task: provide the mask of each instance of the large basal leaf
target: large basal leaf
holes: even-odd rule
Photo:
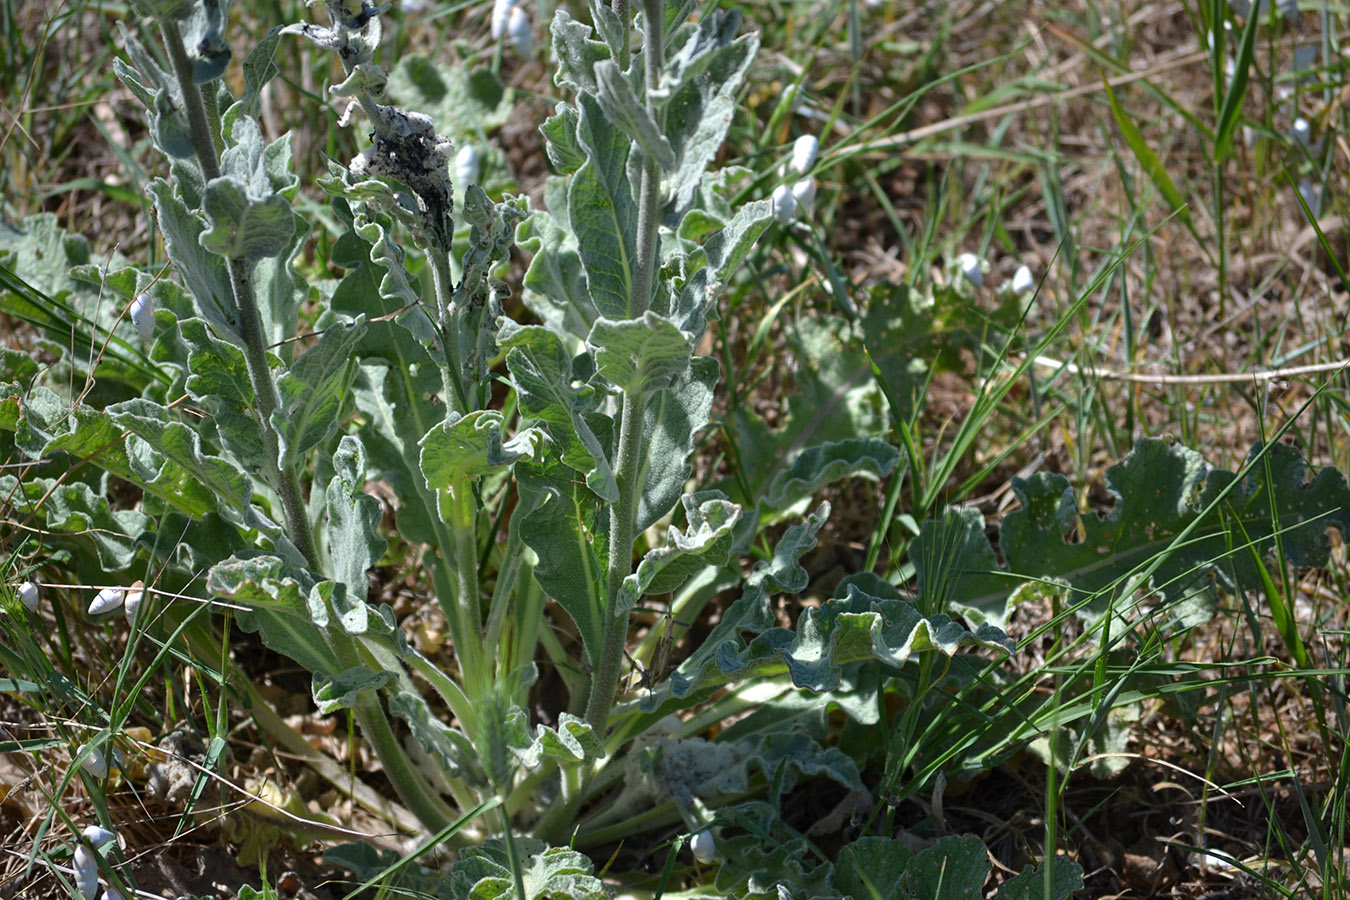
[[[635,243],[637,212],[626,170],[629,148],[629,138],[610,123],[593,98],[584,94],[579,97],[580,115],[578,137],[588,160],[572,178],[568,196],[568,214],[586,272],[589,290],[599,314],[614,319],[627,319],[633,315],[633,285],[636,250]]]
[[[914,417],[920,396],[936,372],[956,371],[969,374],[971,360],[988,362],[1003,347],[1020,320],[1023,300],[1013,293],[1003,295],[997,307],[991,310],[983,303],[954,288],[944,289],[936,296],[921,296],[907,285],[886,283],[871,288],[862,324],[867,354],[876,370],[876,375],[897,420],[906,423]]]
[[[211,594],[244,607],[237,612],[236,619],[246,632],[259,632],[268,647],[291,658],[315,675],[332,676],[344,670],[324,639],[324,628],[316,626],[311,610],[309,576],[300,570],[290,568],[279,556],[254,555],[247,557],[233,557],[214,566],[208,575],[206,585]]]
[[[852,759],[837,747],[825,747],[806,734],[780,731],[739,741],[712,741],[701,738],[667,739],[638,752],[638,767],[649,779],[648,789],[654,798],[671,799],[691,809],[695,800],[706,802],[749,794],[756,777],[773,786],[778,795],[789,793],[803,779],[822,777],[830,779],[846,791],[862,787],[860,775]]]
[[[789,342],[801,365],[794,371],[797,388],[787,399],[787,421],[772,428],[742,404],[732,412],[739,457],[750,494],[743,498],[728,485],[728,494],[749,507],[765,494],[779,473],[800,449],[824,443],[883,434],[890,428],[886,402],[874,379],[860,336],[852,325],[838,318],[821,319],[801,318],[796,323]]]
[[[835,866],[834,884],[841,895],[858,900],[871,900],[875,897],[889,897],[914,855],[901,841],[889,837],[863,836],[842,848]]]
[[[1215,584],[1245,590],[1260,584],[1248,541],[1262,557],[1270,553],[1275,530],[1287,563],[1301,567],[1326,565],[1330,548],[1329,527],[1350,535],[1350,490],[1343,475],[1333,468],[1310,469],[1296,449],[1282,444],[1254,448],[1245,476],[1235,484],[1235,473],[1209,467],[1196,452],[1168,440],[1146,439],[1107,472],[1107,485],[1116,503],[1108,514],[1079,513],[1074,489],[1062,475],[1042,474],[1012,481],[1021,507],[1004,518],[999,543],[1006,565],[1000,567],[983,533],[983,520],[971,511],[951,512],[926,526],[911,551],[924,595],[943,601],[970,621],[1001,625],[1010,613],[1015,589],[1028,579],[1050,579],[1069,585],[1072,601],[1091,598],[1079,614],[1094,622],[1112,606],[1135,602],[1132,593],[1151,584],[1153,591],[1172,599],[1209,597]],[[1189,622],[1198,614],[1188,609]]]
[[[153,520],[137,510],[113,510],[106,499],[82,482],[64,484],[55,479],[29,477],[22,479],[7,475],[0,477],[0,495],[5,497],[7,506],[24,516],[35,511],[54,539],[59,535],[68,535],[87,551],[92,544],[95,553],[81,560],[80,571],[86,577],[92,576],[90,563],[95,559],[103,574],[126,570],[135,560],[138,538],[153,527]],[[94,574],[95,582],[107,580]]]
[[[790,466],[777,473],[764,501],[770,509],[783,510],[802,499],[809,497],[825,485],[848,478],[861,477],[876,480],[888,477],[900,458],[898,450],[884,441],[876,438],[857,438],[810,447],[797,455]]]
[[[798,560],[816,545],[816,534],[829,516],[829,503],[823,503],[807,519],[788,528],[775,546],[773,556],[768,560],[758,563],[746,579],[743,592],[724,613],[702,645],[643,700],[641,705],[645,714],[658,716],[678,706],[678,701],[726,681],[719,671],[713,670],[718,647],[729,641],[740,642],[742,632],[761,633],[772,626],[774,620],[768,597],[776,593],[801,591],[810,579]]]
[[[990,869],[987,849],[977,836],[971,835],[941,837],[931,846],[916,854],[906,867],[899,880],[897,897],[906,900],[927,900],[939,896],[949,900],[982,900],[984,884],[988,877]]]
[[[150,401],[138,399],[109,406],[108,411],[114,422],[142,440],[165,460],[175,464],[200,481],[216,498],[215,510],[231,521],[252,527],[257,524],[250,514],[253,485],[251,479],[232,462],[206,452],[196,431],[178,418],[175,412]]]
[[[550,452],[571,468],[583,474],[589,486],[601,497],[611,503],[619,500],[615,475],[605,452],[587,420],[587,414],[594,411],[596,400],[594,388],[585,384],[574,384],[572,361],[558,336],[543,326],[520,326],[504,321],[498,338],[500,346],[507,351],[506,359],[522,415],[541,426],[551,442]]]
[[[1016,644],[1001,630],[985,623],[972,632],[944,614],[925,618],[908,601],[872,597],[852,583],[845,598],[826,601],[819,609],[804,609],[794,629],[774,628],[759,635],[743,649],[728,641],[718,648],[717,666],[731,679],[742,679],[754,674],[786,670],[796,686],[819,692],[837,689],[844,665],[873,659],[900,669],[914,653],[933,649],[949,657],[965,646],[998,648],[1012,654]]]

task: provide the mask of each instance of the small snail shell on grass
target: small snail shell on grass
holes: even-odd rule
[[[74,877],[76,885],[81,894],[88,900],[93,900],[98,890],[98,877],[97,860],[94,852],[84,845],[80,845],[75,851],[73,861]]]
[[[40,589],[37,583],[31,580],[25,580],[18,588],[16,593],[22,605],[31,612],[36,612],[38,607],[40,596]]]

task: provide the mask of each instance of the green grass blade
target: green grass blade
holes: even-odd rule
[[[1216,125],[1213,158],[1216,164],[1226,159],[1231,152],[1232,138],[1240,119],[1251,65],[1254,54],[1256,29],[1260,16],[1250,15],[1243,30],[1241,42],[1232,80],[1225,95]],[[1216,47],[1220,44],[1223,31],[1223,21],[1217,21],[1212,25]]]
[[[1169,175],[1163,162],[1145,140],[1133,121],[1121,105],[1104,73],[1099,73],[1118,128],[1137,160],[1176,214],[1195,235],[1195,230],[1184,198]],[[1195,237],[1200,240],[1198,233]]]

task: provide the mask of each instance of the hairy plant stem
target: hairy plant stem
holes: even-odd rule
[[[622,402],[615,472],[619,498],[610,510],[609,554],[607,566],[607,589],[608,605],[600,655],[590,689],[585,718],[603,742],[619,679],[628,627],[628,614],[615,614],[613,607],[624,579],[631,573],[638,490],[635,474],[642,442],[645,396],[625,393]],[[650,304],[659,246],[659,208],[660,170],[657,161],[649,156],[644,159],[640,184],[638,228],[633,293],[630,302],[630,317],[641,317]],[[659,113],[652,98],[663,69],[660,0],[643,0],[646,107],[660,125]],[[621,2],[626,15],[627,0],[615,0],[617,14]]]
[[[266,477],[281,501],[290,539],[312,569],[320,571],[320,562],[298,477],[281,465],[279,441],[270,418],[281,402],[266,357],[266,344],[253,286],[249,261],[239,258],[227,258],[226,262],[241,335],[244,341],[244,355],[254,393],[254,411],[258,418],[265,451]],[[165,41],[185,103],[193,143],[206,183],[221,175],[216,151],[215,134],[208,121],[204,92],[192,79],[192,67],[176,22],[167,19],[163,23]]]
[[[658,161],[649,154],[643,160],[639,192],[635,276],[632,317],[641,316],[649,307],[658,255],[661,171]],[[659,130],[663,130],[664,117],[652,98],[659,87],[663,65],[662,50],[663,44],[661,10],[661,0],[643,0],[643,50],[645,70],[646,109]]]
[[[272,415],[280,405],[280,397],[266,357],[267,348],[248,261],[237,257],[226,260],[243,342],[245,359],[254,393],[254,412],[259,418],[266,459],[265,475],[281,501],[290,539],[314,573],[324,572],[296,471],[282,464],[279,439],[272,425]],[[435,831],[448,826],[454,815],[414,765],[393,732],[386,715],[374,692],[363,692],[353,706],[358,723],[401,799],[425,826]],[[207,183],[221,175],[214,133],[208,122],[204,91],[193,81],[190,63],[177,22],[167,19],[161,22],[164,38],[187,110],[193,145]],[[355,641],[347,634],[331,630],[324,636],[344,669],[364,665]]]
[[[452,488],[450,501],[452,513],[451,529],[454,542],[457,629],[455,634],[456,648],[466,692],[471,702],[478,704],[486,699],[492,687],[492,674],[486,670],[485,655],[482,639],[482,621],[477,562],[476,508],[471,481]]]
[[[634,476],[642,439],[642,421],[641,398],[625,395],[622,405],[618,454],[615,468],[619,499],[610,509],[609,554],[607,565],[607,589],[608,607],[605,612],[605,625],[600,656],[590,691],[585,718],[603,742],[621,670],[629,618],[628,613],[618,614],[613,609],[623,581],[631,573],[638,486]]]

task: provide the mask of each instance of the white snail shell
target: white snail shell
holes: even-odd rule
[[[803,217],[809,217],[812,211],[816,192],[816,182],[814,178],[808,177],[796,182],[792,188],[792,195]]]
[[[695,858],[701,862],[708,862],[716,858],[715,839],[711,832],[705,829],[700,831],[693,835],[690,844],[691,850]]]
[[[491,20],[491,35],[494,40],[500,40],[506,35],[510,12],[515,7],[517,0],[495,0]]]
[[[136,329],[143,342],[149,343],[154,339],[155,325],[155,307],[153,301],[147,293],[141,293],[133,301],[130,307],[129,314]]]
[[[96,824],[92,824],[83,828],[82,835],[94,848],[99,848],[114,841],[117,838],[113,832]]]
[[[533,48],[533,34],[528,15],[518,6],[512,6],[508,15],[507,26],[507,33],[511,44],[516,53],[521,57],[527,59],[531,56]]]
[[[794,142],[791,167],[798,175],[804,175],[808,173],[815,163],[818,154],[819,144],[818,139],[812,135],[803,135]]]
[[[477,182],[481,173],[481,159],[477,148],[471,144],[466,144],[457,153],[455,157],[455,180],[461,189]]]
[[[40,596],[40,590],[38,584],[31,580],[27,580],[18,586],[17,593],[18,597],[23,606],[31,612],[36,612],[38,607]]]
[[[138,579],[125,591],[124,608],[124,613],[129,623],[134,623],[137,612],[144,597],[144,582]]]
[[[82,763],[83,768],[94,778],[104,778],[108,773],[108,766],[103,752],[97,748],[91,748]],[[82,755],[87,745],[78,752]]]
[[[122,588],[112,587],[106,587],[100,590],[88,610],[89,616],[98,616],[116,609],[124,602],[126,592]]]
[[[957,261],[961,274],[975,287],[981,287],[983,282],[983,272],[978,258],[974,254],[966,252],[960,255]]]
[[[1032,292],[1036,285],[1035,279],[1028,266],[1022,265],[1016,270],[1011,283],[1012,292],[1019,294],[1026,294]]]
[[[93,851],[82,845],[76,848],[73,862],[74,874],[76,885],[82,895],[88,900],[93,900],[98,890],[98,878],[97,861]]]
[[[796,213],[796,201],[791,189],[786,185],[779,185],[773,192],[772,199],[774,214],[780,223],[785,225],[790,224]]]

